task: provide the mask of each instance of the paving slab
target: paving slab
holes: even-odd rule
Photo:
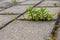
[[[16,0],[16,2],[23,2],[23,1],[26,1],[26,0]],[[29,1],[27,0],[27,1]],[[12,0],[11,0],[12,1]]]
[[[7,12],[10,13],[19,13],[20,14],[26,11],[26,10],[29,6],[29,5],[26,6],[14,6],[3,11],[0,11],[0,15],[2,13],[3,14]],[[30,5],[30,7],[31,6],[33,5]]]
[[[47,38],[48,34],[49,36],[54,26],[55,21],[49,21],[51,22],[44,21],[46,22],[37,21],[39,22],[33,21],[23,21],[17,20],[13,22],[1,30],[0,31],[0,40],[44,40],[44,38]]]
[[[39,0],[32,1],[34,0],[30,1],[27,1],[23,3],[21,3],[22,5],[25,4],[35,4],[41,1],[42,0],[37,1]]]
[[[0,3],[0,8],[6,8],[12,6],[16,5],[12,2],[14,0],[4,0],[6,1],[2,0]],[[18,0],[18,2],[24,2],[26,0]],[[17,1],[16,0],[16,2],[17,2]]]
[[[56,2],[57,6],[60,6],[60,1],[45,1],[38,5],[39,6],[54,6],[54,2],[55,4]]]
[[[0,40],[44,40],[44,38],[47,38],[50,34],[53,28],[56,21],[48,21],[50,22],[44,21],[36,21],[38,22],[34,21],[25,21],[17,20],[11,23],[1,30],[0,31]],[[7,12],[12,13],[19,13],[19,14],[23,13],[26,9],[27,7],[34,6],[32,5],[21,6],[20,3],[18,4],[20,5],[18,6],[14,6],[5,10],[4,11],[0,11],[0,13],[9,13]],[[18,15],[0,15],[0,28],[2,26],[17,16]],[[37,6],[53,6],[53,2],[54,4],[56,2],[59,7],[60,5],[59,1],[53,1],[49,0],[47,1],[46,1],[42,3],[39,5]],[[47,8],[47,10],[50,14],[51,13],[55,14],[54,19],[57,19],[57,13],[59,12],[60,8],[58,7],[54,8],[56,7],[52,8]],[[39,2],[41,0],[36,1],[38,0],[34,1],[31,0],[31,1],[30,1],[30,0],[28,1],[27,1],[23,3],[21,3],[22,4],[35,4]],[[57,39],[58,40],[60,40],[60,31]],[[9,5],[10,3],[11,0],[9,1]],[[20,2],[20,0],[18,1],[16,2]],[[2,7],[2,9],[0,8],[2,10],[4,9]],[[4,5],[5,4],[2,5],[3,7]],[[25,15],[24,17],[26,17]],[[18,19],[20,19],[19,17]],[[24,0],[21,0],[22,1]],[[1,4],[2,4],[2,3],[1,2]],[[6,6],[7,5],[5,5],[5,6]],[[38,7],[38,9],[39,9],[39,8]]]
[[[12,2],[14,0],[0,0],[0,3],[8,2]],[[26,0],[16,0],[16,2],[21,2]]]
[[[11,20],[17,16],[18,15],[0,15],[0,28],[2,26]]]
[[[5,3],[0,4],[0,8],[5,8],[3,9],[8,8],[10,7],[15,5],[14,4],[9,2],[5,2]]]

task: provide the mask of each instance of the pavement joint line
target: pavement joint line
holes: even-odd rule
[[[31,5],[35,5],[33,4],[21,4],[19,5],[19,4],[17,6],[22,6]],[[39,7],[60,7],[60,6],[36,6]]]
[[[38,8],[41,7],[48,7],[52,8],[56,7],[60,7],[60,6],[37,6]]]
[[[1,27],[0,26],[0,30],[1,30],[6,27],[6,26],[14,21],[23,15],[28,11],[26,9],[26,11],[19,15],[13,19],[11,20],[7,23]],[[41,1],[34,5],[33,8],[35,7],[44,1],[46,0],[41,0]]]
[[[18,14],[0,14],[1,15],[20,15]]]
[[[60,24],[59,25],[60,21],[60,11],[58,14],[57,22],[56,20],[53,30],[52,28],[51,37],[52,35],[53,39],[54,40],[56,40],[58,35],[57,33],[56,39],[54,39],[55,35],[56,35],[55,31],[58,31]]]
[[[36,5],[34,4],[17,4],[17,6],[22,5],[20,6],[31,5]]]
[[[16,20],[25,21],[33,21],[35,20],[31,20],[23,19],[18,19]],[[49,20],[52,21],[56,21],[58,19],[52,19],[54,20]],[[40,20],[38,21],[43,21],[41,20]],[[48,20],[48,22],[49,22],[49,21]]]
[[[8,8],[12,7],[18,4],[17,3],[10,3],[9,7],[2,7],[0,6],[0,8],[5,8],[3,10],[0,10],[0,11],[4,11],[5,9],[8,9]],[[20,3],[23,3],[23,2],[20,2]],[[25,1],[24,1],[25,2]]]
[[[4,13],[0,13],[0,15],[19,15],[21,13],[6,13],[8,14]]]
[[[60,1],[60,0],[44,0],[47,1]]]

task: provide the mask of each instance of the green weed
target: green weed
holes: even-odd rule
[[[55,14],[51,14],[46,11],[47,8],[42,7],[39,9],[34,9],[31,7],[27,9],[28,11],[28,17],[26,18],[31,19],[36,21],[43,20],[52,20],[54,15]]]

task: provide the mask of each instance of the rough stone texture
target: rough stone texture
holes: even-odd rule
[[[18,15],[0,15],[0,28],[2,26],[11,20],[17,16]]]
[[[5,28],[3,28],[2,30],[0,30],[0,40],[44,40],[44,38],[47,38],[50,34],[52,29],[53,29],[55,21],[50,21],[50,22],[45,21],[45,22],[41,22],[42,21],[34,22],[34,21],[20,21],[20,20],[17,20],[6,26]],[[14,12],[14,13],[21,13],[25,11],[27,7],[31,6],[31,5],[21,6],[20,3],[19,3],[19,6],[16,5],[16,6],[14,6],[3,11],[0,11],[0,13],[4,13],[4,12]],[[0,27],[12,19],[15,18],[17,15],[0,15]],[[53,3],[57,2],[57,5],[59,5],[60,6],[60,5],[58,1],[51,1],[51,0],[48,0],[48,1],[47,0],[39,5],[40,6],[41,5],[41,6],[53,6]],[[56,16],[54,18],[57,18],[57,14],[59,11],[58,10],[60,9],[59,7],[56,7],[56,8],[47,8],[47,9],[50,13],[53,13],[56,14]],[[28,1],[26,0],[26,2],[22,3],[21,4],[35,4],[41,0],[38,1],[37,0],[36,1],[35,0],[32,2],[32,1]],[[2,6],[6,6],[7,3],[6,2],[9,2],[9,4],[11,3],[10,1],[6,1],[5,2],[1,0],[1,2],[0,2],[0,7]],[[57,39],[59,40],[60,38],[59,38],[60,36],[59,35],[60,35],[60,31]],[[0,10],[3,10],[3,8],[0,8]],[[20,1],[17,1],[17,2],[20,2]],[[1,5],[2,3],[3,5]],[[49,4],[47,5],[47,4]],[[32,6],[34,6],[32,5]],[[22,0],[21,0],[22,1]],[[5,3],[6,3],[6,4]]]
[[[45,1],[38,5],[39,6],[54,6],[54,2],[55,4],[56,2],[57,6],[60,6],[60,1]]]
[[[48,34],[49,36],[52,29],[54,26],[55,21],[51,22],[53,21],[47,22],[48,21],[44,22],[38,21],[39,22],[29,21],[17,21],[19,20],[15,21],[10,24],[1,30],[0,31],[0,40],[45,40],[43,39],[48,37]]]
[[[0,6],[4,6],[12,3],[12,0],[4,0],[0,1]],[[22,2],[26,0],[24,0],[17,0],[17,2]]]
[[[5,12],[12,13],[21,13],[25,12],[26,8],[30,7],[28,6],[14,6],[12,7],[0,12],[1,13],[7,13]]]
[[[42,0],[38,1],[39,0],[33,1],[34,0],[30,1],[27,1],[23,3],[20,4],[35,4],[41,1]]]
[[[1,2],[0,3],[8,2],[12,2],[14,0],[0,0]],[[17,0],[15,1],[20,2],[21,2],[26,0]]]
[[[14,2],[13,4],[12,0],[0,0],[0,11],[3,10],[5,10],[3,9],[11,6],[14,6]],[[24,2],[26,0],[17,0],[17,2]]]

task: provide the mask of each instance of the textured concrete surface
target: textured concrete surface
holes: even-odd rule
[[[54,2],[55,4],[56,2],[57,6],[60,6],[60,1],[45,1],[38,5],[39,6],[54,6]]]
[[[1,2],[0,3],[8,2],[12,2],[14,0],[0,0]],[[20,2],[21,2],[26,0],[17,0],[15,1]]]
[[[13,22],[1,30],[0,31],[0,40],[45,40],[43,39],[48,37],[48,34],[49,36],[52,29],[54,26],[55,21],[51,22],[53,21],[48,22],[44,22],[38,21],[39,22],[29,21],[19,21],[17,20]]]
[[[10,3],[12,3],[12,0],[1,0],[0,2],[0,6],[4,6]],[[17,2],[22,2],[26,0],[24,0],[17,0]]]
[[[12,13],[21,13],[25,12],[26,8],[30,7],[28,6],[14,6],[12,7],[0,12],[1,13],[7,13],[5,12]]]
[[[17,20],[6,26],[5,28],[2,29],[2,30],[0,30],[0,40],[43,40],[48,37],[50,34],[52,29],[53,29],[55,21],[50,21],[50,22],[48,22],[46,21],[46,22],[41,22],[42,21],[34,22],[34,21],[20,21],[20,20]],[[0,11],[0,13],[9,12],[11,13],[11,12],[14,12],[14,13],[19,13],[19,14],[25,11],[27,7],[29,7],[29,6],[33,6],[33,5],[20,5],[20,3],[17,5],[16,6],[13,6],[5,10],[3,10],[3,8],[0,8],[0,10],[3,10],[3,11]],[[12,19],[15,18],[17,15],[0,15],[0,27]],[[51,1],[51,0],[48,0],[48,1],[47,0],[39,5],[38,6],[42,5],[41,6],[53,6],[53,3],[55,3],[56,2],[58,6],[59,5],[60,6],[59,1]],[[53,13],[56,14],[54,17],[55,20],[57,18],[57,14],[59,11],[58,10],[60,10],[60,8],[59,7],[56,7],[56,8],[47,8],[47,11],[49,11],[50,13]],[[40,2],[36,0],[36,1],[34,0],[34,1],[26,1],[26,2],[21,3],[21,4],[36,4],[37,2]],[[7,3],[6,2],[9,2],[10,5],[11,2],[10,1],[6,1],[5,0],[0,2],[0,7],[2,6],[6,6]],[[60,39],[60,36],[59,35],[60,35],[60,31],[57,39],[59,40]],[[20,2],[20,1],[17,1],[17,2]],[[3,5],[1,5],[2,3]],[[22,0],[21,0],[22,1]],[[23,1],[24,1],[24,0]],[[9,6],[9,5],[8,5]],[[39,8],[38,8],[39,9]],[[25,16],[26,17],[26,16]]]
[[[20,4],[35,4],[39,2],[38,0],[34,1],[33,0],[31,1],[27,1],[23,3]],[[40,1],[41,1],[42,0],[40,0]]]
[[[8,22],[16,17],[18,15],[0,15],[0,27],[7,23]]]

